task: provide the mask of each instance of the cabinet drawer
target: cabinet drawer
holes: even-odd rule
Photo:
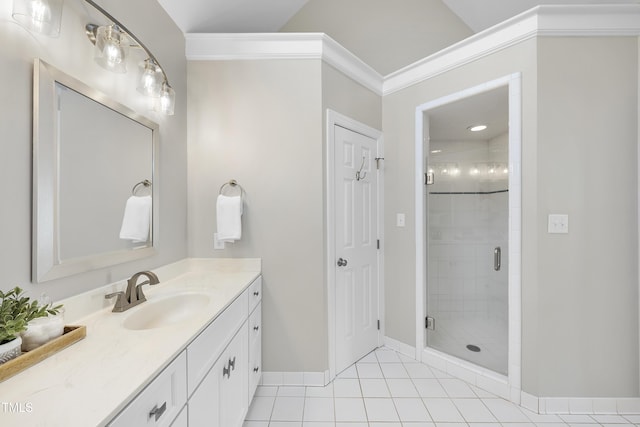
[[[246,290],[210,324],[187,348],[188,376],[188,395],[190,396],[193,392],[240,327],[244,323],[248,316],[247,308],[248,306],[248,294]]]
[[[261,340],[262,333],[261,314],[261,304],[259,303],[249,318],[249,348],[253,348],[254,345]]]
[[[262,296],[262,276],[260,276],[248,287],[249,301],[249,312],[250,314],[253,310],[261,300]]]
[[[112,427],[151,426],[157,427],[170,426],[185,404],[187,396],[186,387],[186,355],[184,351],[167,367],[108,425]]]

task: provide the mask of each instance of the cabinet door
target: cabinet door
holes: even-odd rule
[[[222,427],[220,416],[220,385],[222,376],[223,362],[226,363],[221,357],[213,366],[189,399],[188,407],[189,419],[189,427]]]
[[[248,380],[246,367],[248,363],[247,352],[248,354],[247,343],[248,339],[246,323],[236,335],[195,391],[189,401],[189,427],[241,427],[248,408],[247,401]]]
[[[189,427],[188,423],[188,419],[187,408],[186,405],[181,411],[180,413],[171,425],[171,427]]]
[[[229,366],[229,375],[222,378],[220,386],[221,394],[221,406],[222,426],[227,427],[241,427],[248,409],[248,372],[247,368],[248,364],[248,333],[246,323],[240,330],[225,352],[226,359]]]

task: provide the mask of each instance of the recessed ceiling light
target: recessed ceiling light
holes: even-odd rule
[[[487,125],[472,125],[474,126],[469,126],[467,129],[472,132],[478,132],[487,129]]]

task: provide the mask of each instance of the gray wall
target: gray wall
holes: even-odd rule
[[[525,365],[527,382],[537,379],[539,394],[547,396],[638,396],[638,214],[637,55],[637,38],[541,38],[538,45],[538,202],[536,223],[529,225],[538,229],[537,304],[525,299],[525,307],[535,306],[538,331],[536,348],[538,365],[536,374]],[[549,213],[569,213],[569,235],[546,234],[546,218]],[[535,313],[527,313],[530,322]]]
[[[440,50],[473,34],[469,27],[440,0],[348,0],[311,0],[281,28],[281,32],[325,32],[384,76]]]
[[[638,39],[631,38],[543,38],[527,41],[383,98],[383,126],[386,142],[386,282],[387,336],[411,345],[415,342],[415,311],[407,308],[415,306],[414,149],[414,109],[418,105],[513,72],[522,72],[523,93],[522,214],[522,390],[537,396],[616,397],[638,396],[637,147]],[[570,214],[570,233],[566,235],[547,235],[547,216],[550,212]],[[392,220],[397,212],[407,213],[407,228],[396,228]]]
[[[189,255],[199,257],[261,257],[263,276],[263,363],[265,371],[324,371],[326,367],[326,322],[322,321],[324,314],[322,159],[321,69],[319,60],[293,61],[266,60],[262,61],[190,61],[188,66],[189,96]],[[213,250],[213,237],[216,230],[215,202],[220,186],[231,179],[236,179],[246,192],[242,240],[232,244],[227,243],[225,250]]]
[[[84,34],[84,23],[96,20],[99,15],[82,0],[69,0],[65,2],[61,35],[55,39],[29,33],[11,19],[12,2],[3,2],[0,11],[0,77],[4,83],[0,111],[0,128],[2,132],[2,154],[0,158],[0,198],[3,202],[0,211],[0,270],[3,276],[0,288],[5,290],[18,285],[28,290],[34,297],[45,291],[54,299],[59,299],[126,278],[135,272],[172,262],[186,256],[186,69],[183,35],[158,4],[152,0],[143,0],[132,3],[124,0],[99,1],[101,5],[138,36],[158,58],[165,69],[177,94],[176,116],[168,117],[146,112],[144,98],[135,91],[135,60],[126,75],[117,75],[104,70],[93,61],[93,47]],[[160,124],[160,174],[155,183],[160,190],[158,254],[150,258],[42,284],[31,284],[31,203],[32,149],[32,92],[33,58],[41,58],[70,75],[96,88],[122,103],[142,113]],[[100,194],[88,194],[83,203],[90,203],[92,197],[99,198]],[[99,228],[102,219],[96,216],[95,223]]]
[[[261,257],[263,262],[263,363],[265,371],[306,372],[323,372],[328,369],[327,346],[327,308],[325,282],[325,223],[324,200],[325,173],[324,110],[331,108],[379,128],[381,123],[381,102],[379,97],[318,60],[261,60],[257,61],[189,61],[189,256],[238,257]],[[213,236],[216,230],[215,202],[220,186],[231,179],[236,179],[246,191],[242,239],[221,250],[213,250]]]

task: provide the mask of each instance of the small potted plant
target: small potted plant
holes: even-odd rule
[[[50,304],[41,304],[37,301],[31,301],[29,297],[24,296],[23,289],[16,287],[6,292],[0,291],[0,364],[4,363],[20,355],[22,341],[20,334],[26,330],[30,321],[36,318],[59,314],[62,305],[59,305],[54,307]]]

